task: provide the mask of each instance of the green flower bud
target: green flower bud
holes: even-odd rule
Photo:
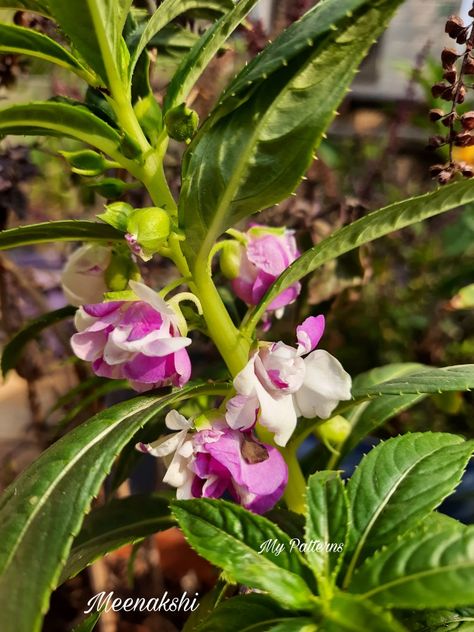
[[[99,181],[87,183],[87,186],[103,197],[109,199],[113,199],[121,197],[125,192],[136,187],[136,183],[127,183],[117,178],[108,177]]]
[[[105,281],[109,290],[113,292],[119,292],[123,291],[127,288],[129,280],[140,280],[140,274],[137,266],[132,259],[130,253],[114,252],[112,255],[111,261],[105,272]]]
[[[102,174],[107,168],[107,162],[103,156],[93,150],[87,149],[73,152],[63,151],[59,152],[68,162],[73,172],[83,176],[94,176]]]
[[[223,245],[220,257],[220,267],[223,274],[227,278],[231,280],[235,278],[239,275],[242,249],[242,245],[236,240],[228,240]]]
[[[195,111],[187,107],[185,103],[184,103],[168,111],[165,116],[165,123],[169,136],[174,139],[181,142],[189,142],[194,135],[199,125],[199,116]]]
[[[165,210],[157,207],[152,207],[134,210],[128,218],[127,225],[128,240],[133,250],[135,243],[144,252],[136,254],[144,255],[145,258],[149,258],[156,253],[168,238],[170,233],[171,227],[170,218]]]
[[[339,445],[343,443],[351,433],[351,426],[350,422],[340,415],[336,415],[316,427],[316,434],[320,437],[322,441],[330,444],[331,445]]]

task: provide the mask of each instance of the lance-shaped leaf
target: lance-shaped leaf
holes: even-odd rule
[[[398,202],[373,212],[351,224],[340,229],[301,256],[274,282],[260,302],[254,309],[247,320],[246,328],[253,331],[269,303],[286,288],[323,265],[341,255],[381,237],[447,211],[451,210],[474,201],[474,181],[463,181],[448,185],[433,192]]]
[[[220,13],[232,7],[232,0],[164,0],[148,21],[144,29],[136,32],[129,42],[129,46],[133,51],[131,56],[129,68],[129,75],[131,79],[136,65],[141,54],[145,49],[152,38],[166,26],[180,15],[194,9],[206,9]]]
[[[345,416],[351,425],[351,432],[341,449],[341,455],[347,454],[358,444],[360,440],[386,421],[391,418],[414,405],[426,397],[425,393],[419,394],[395,395],[382,396],[370,401],[365,401],[351,408]],[[353,390],[360,391],[366,388],[397,377],[415,372],[424,365],[414,363],[395,363],[373,369],[357,376],[353,381]]]
[[[47,0],[47,6],[52,16],[58,23],[73,45],[87,63],[103,80],[108,85],[113,85],[125,70],[125,65],[128,60],[124,56],[126,48],[122,38],[122,31],[132,0],[84,0],[80,2],[64,2],[64,0]]]
[[[337,593],[326,606],[326,617],[318,628],[318,632],[361,632],[363,629],[371,632],[407,632],[405,627],[393,618],[389,613],[385,612],[369,601],[362,601],[349,594],[341,593]]]
[[[4,376],[11,369],[15,368],[26,345],[40,333],[45,329],[64,320],[75,314],[77,308],[72,306],[66,306],[66,307],[44,314],[30,322],[17,333],[4,347],[1,358],[1,369]]]
[[[342,562],[349,526],[349,511],[347,498],[343,483],[338,473],[330,471],[322,471],[311,476],[308,481],[305,536],[308,549],[305,553],[319,581],[324,582],[331,582],[332,578],[336,576]]]
[[[174,75],[167,90],[163,106],[165,112],[185,101],[190,91],[206,67],[232,33],[259,0],[240,0],[233,9],[216,21],[195,44],[190,52],[184,58]]]
[[[99,609],[100,611],[94,612],[89,615],[81,622],[74,628],[72,632],[92,632],[99,620],[102,613]]]
[[[56,64],[73,72],[93,85],[96,81],[94,76],[66,49],[51,38],[37,31],[12,24],[6,24],[0,23],[0,53],[4,54],[9,53],[29,55]]]
[[[311,163],[314,151],[334,116],[334,111],[342,99],[357,67],[377,35],[381,32],[401,0],[329,0],[319,4],[299,21],[295,23],[249,65],[231,85],[216,110],[202,127],[187,151],[183,167],[183,185],[180,202],[180,221],[186,232],[186,252],[191,262],[199,258],[204,262],[217,237],[238,220],[282,200],[292,192]]]
[[[227,578],[270,593],[276,600],[284,606],[297,609],[313,609],[318,603],[311,590],[312,574],[303,557],[296,550],[290,551],[290,538],[270,521],[245,510],[241,507],[221,500],[199,499],[200,500],[172,501],[172,510],[191,545],[204,557],[224,570]],[[270,547],[273,542],[284,545],[278,555]]]
[[[374,448],[363,459],[347,485],[347,490],[352,518],[352,523],[345,555],[348,565],[344,586],[348,585],[355,569],[363,558],[391,540],[413,528],[451,493],[459,483],[467,463],[474,449],[473,443],[464,441],[461,437],[446,433],[409,433],[390,439]]]
[[[466,606],[472,605],[473,599],[474,571],[474,527],[470,526],[463,529],[449,529],[426,534],[414,533],[409,537],[400,539],[366,561],[355,574],[348,590],[385,607],[418,609]]]
[[[203,385],[186,387],[165,397],[153,395],[140,397],[114,406],[100,413],[61,439],[47,450],[10,485],[0,499],[0,601],[2,613],[2,632],[37,632],[40,628],[43,615],[47,608],[50,594],[55,587],[70,550],[74,536],[78,533],[84,516],[120,450],[144,424],[166,407],[195,395],[227,392],[227,387]]]
[[[58,220],[60,221],[47,222],[9,229],[0,232],[0,251],[34,244],[61,241],[113,242],[123,240],[123,234],[108,224],[96,222],[76,220]]]
[[[0,109],[0,134],[27,135],[46,135],[71,137],[94,146],[112,156],[118,156],[123,141],[119,133],[85,107],[61,102],[32,102],[27,104],[15,105]]]
[[[101,507],[94,509],[86,516],[82,528],[74,542],[66,564],[62,572],[60,582],[75,575],[99,558],[123,545],[137,542],[150,535],[173,526],[175,522],[170,513],[168,500],[155,494],[149,495],[141,494],[120,499],[113,500]]]
[[[10,8],[40,13],[44,15],[49,16],[50,15],[48,7],[48,0],[0,0],[0,8]]]
[[[440,393],[448,391],[464,391],[474,388],[474,364],[465,364],[439,368],[423,368],[414,372],[369,386],[363,386],[353,389],[353,395],[356,399],[384,395],[416,394],[427,393]]]

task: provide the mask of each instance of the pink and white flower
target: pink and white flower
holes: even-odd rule
[[[184,499],[204,497],[211,498],[219,498],[227,494],[248,509],[257,513],[263,513],[272,508],[281,497],[286,486],[288,478],[288,470],[284,459],[276,448],[260,443],[251,432],[239,432],[228,427],[223,418],[211,427],[191,433],[192,424],[176,411],[171,411],[166,418],[166,427],[179,431],[150,444],[141,443],[136,446],[140,451],[164,458],[169,466],[163,481],[177,488],[177,498]]]
[[[245,235],[247,242],[241,249],[239,270],[238,274],[232,281],[232,287],[237,296],[250,305],[256,305],[261,299],[272,284],[290,264],[298,258],[300,254],[297,247],[293,231],[283,228],[273,228],[257,225],[253,225]],[[269,311],[278,310],[295,301],[301,290],[301,284],[297,282],[279,294],[268,306]]]
[[[76,312],[75,323],[78,333],[72,336],[71,343],[74,353],[81,359],[91,362],[94,373],[99,376],[115,379],[128,379],[135,390],[142,392],[154,388],[171,385],[182,386],[189,381],[191,373],[191,363],[185,347],[192,343],[190,339],[181,335],[177,316],[173,309],[150,288],[141,283],[130,281],[130,286],[139,300],[133,301],[116,301],[84,305]]]
[[[65,297],[71,305],[78,306],[88,303],[100,302],[103,298],[103,294],[108,290],[105,279],[105,272],[110,264],[112,257],[111,248],[95,244],[86,244],[74,251],[65,264],[61,277],[61,284]]]
[[[257,421],[273,433],[276,444],[284,447],[294,431],[298,416],[328,418],[339,402],[351,399],[351,379],[338,360],[324,350],[314,350],[323,335],[325,324],[323,316],[307,318],[297,329],[298,348],[294,348],[281,342],[273,343],[264,343],[234,380],[234,386],[238,395],[228,401],[226,419],[231,428],[242,430],[251,429]]]

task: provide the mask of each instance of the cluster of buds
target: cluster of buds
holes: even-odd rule
[[[441,54],[441,59],[443,71],[443,81],[436,83],[432,88],[432,96],[452,103],[449,111],[439,108],[430,110],[430,120],[434,122],[441,122],[449,131],[444,135],[437,135],[430,138],[429,146],[434,149],[449,145],[449,158],[447,163],[433,165],[430,170],[432,176],[437,178],[439,184],[446,184],[458,173],[465,177],[469,178],[474,176],[474,168],[464,162],[457,161],[453,154],[453,148],[464,148],[474,146],[474,111],[470,111],[463,114],[457,113],[457,107],[465,101],[469,86],[465,82],[465,76],[474,75],[474,34],[473,23],[465,25],[463,20],[458,16],[452,15],[447,21],[445,31],[459,45],[464,46],[464,50],[460,52],[453,48],[444,48]],[[474,18],[474,3],[468,15]]]

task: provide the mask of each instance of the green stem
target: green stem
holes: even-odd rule
[[[296,455],[296,449],[289,447],[279,449],[286,462],[288,467],[288,482],[284,493],[283,498],[290,510],[297,513],[305,514],[306,482]]]
[[[208,269],[208,262],[198,260],[193,273],[195,288],[203,309],[203,314],[212,338],[233,376],[237,375],[247,363],[250,349],[250,344],[248,340],[242,337],[232,320],[219,294]]]

